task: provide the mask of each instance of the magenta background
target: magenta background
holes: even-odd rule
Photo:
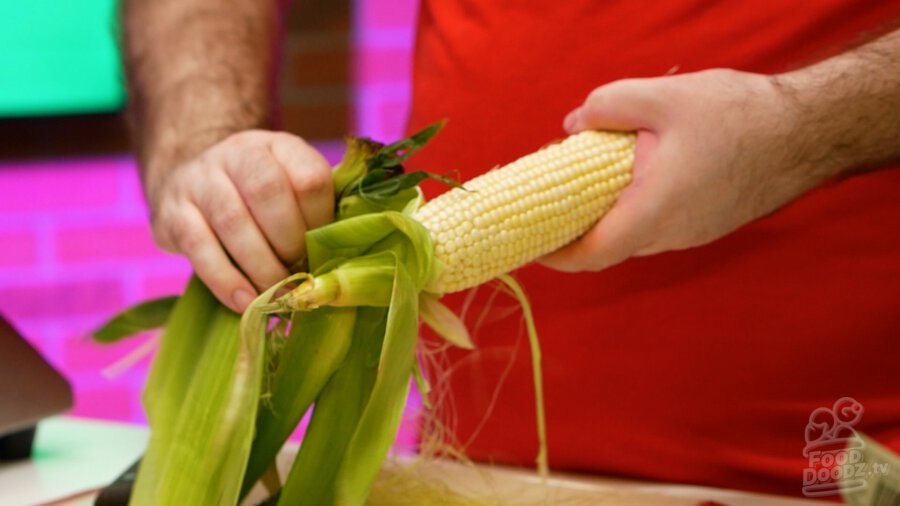
[[[153,243],[134,161],[128,153],[113,156],[81,159],[51,159],[22,162],[0,161],[0,310],[73,384],[76,401],[71,414],[86,417],[145,423],[139,397],[149,361],[145,360],[116,378],[105,378],[100,371],[141,345],[149,336],[141,336],[116,345],[99,346],[86,337],[93,328],[126,306],[150,297],[181,292],[191,268],[182,258],[161,252]],[[354,67],[356,104],[355,133],[390,141],[401,135],[408,108],[410,61],[416,0],[383,1],[357,0],[355,42],[357,58]],[[413,411],[419,402],[411,400],[410,413],[397,444],[408,449],[414,440]],[[340,157],[343,144],[329,141],[315,143],[333,162]]]

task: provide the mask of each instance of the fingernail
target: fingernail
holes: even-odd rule
[[[253,294],[248,291],[244,289],[236,289],[233,294],[233,301],[235,305],[239,312],[243,312],[250,304],[254,298]]]
[[[563,125],[564,129],[568,132],[571,132],[574,128],[577,121],[577,116],[580,109],[576,109],[572,111],[565,117]]]

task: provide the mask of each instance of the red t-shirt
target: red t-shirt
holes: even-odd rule
[[[858,428],[900,451],[900,169],[863,174],[822,188],[712,244],[690,250],[634,259],[600,273],[563,274],[535,265],[517,272],[530,296],[542,342],[551,468],[796,494],[801,492],[805,427],[811,411],[847,395],[860,401],[866,411]],[[695,0],[590,0],[542,1],[425,0],[420,12],[410,130],[447,117],[448,127],[411,165],[435,171],[458,170],[464,180],[562,137],[561,119],[596,86],[624,77],[646,77],[718,67],[770,73],[798,67],[846,49],[900,17],[900,2],[883,0],[723,1]],[[479,350],[450,354],[454,365],[449,384],[455,416],[454,435],[472,458],[504,463],[532,465],[537,447],[529,350],[514,301],[499,296],[476,324],[491,288],[482,288],[467,316]],[[463,296],[449,297],[458,306]]]

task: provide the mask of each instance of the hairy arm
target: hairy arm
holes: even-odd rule
[[[126,0],[123,5],[126,61],[132,119],[141,164],[143,171],[170,170],[174,166],[191,158],[228,135],[244,130],[268,127],[273,98],[274,55],[279,36],[278,7],[273,1],[245,0],[206,1],[198,0]]]
[[[827,180],[863,171],[886,167],[900,159],[900,30],[843,54],[802,69],[772,76],[720,69],[666,77],[617,81],[595,89],[582,105],[568,115],[563,124],[570,133],[586,129],[639,130],[633,180],[611,211],[581,239],[544,258],[544,264],[563,270],[600,270],[631,257],[694,247],[714,241],[749,222],[774,211]]]
[[[810,165],[825,168],[837,174],[857,172],[881,168],[900,160],[900,29],[856,49],[803,69],[771,77],[774,84],[787,97],[799,128],[798,134],[803,142],[801,154]]]
[[[333,204],[329,165],[324,158],[301,138],[281,132],[262,130],[270,124],[282,5],[277,0],[124,0],[124,40],[132,122],[155,239],[162,248],[186,256],[201,279],[224,304],[241,312],[257,293],[286,276],[290,267],[305,259],[304,232],[332,220]]]

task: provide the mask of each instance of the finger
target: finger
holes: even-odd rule
[[[640,128],[651,129],[658,124],[663,115],[666,97],[661,96],[659,88],[652,79],[627,79],[613,82],[595,89],[581,106],[569,113],[564,121],[564,127],[567,132],[574,133],[589,129],[613,130],[617,131],[632,130]]]
[[[320,227],[333,221],[334,207],[334,192],[330,164],[317,150],[298,137],[288,134],[280,134],[273,141],[271,147],[273,156],[285,169],[293,189],[307,228],[312,229]]]
[[[238,163],[227,164],[227,171],[232,183],[237,189],[256,224],[282,263],[291,265],[305,255],[303,235],[306,227],[289,179],[284,170],[272,156],[268,149],[250,149],[243,152]]]
[[[239,193],[225,173],[211,172],[209,183],[201,187],[202,194],[196,196],[196,204],[234,261],[259,290],[264,290],[288,275],[287,270],[276,255],[253,219],[247,207],[243,202]]]
[[[193,206],[185,206],[179,216],[179,221],[169,234],[170,240],[175,250],[182,253],[190,262],[196,274],[221,302],[237,313],[243,312],[256,296],[256,292],[251,284],[233,264],[198,209]]]

